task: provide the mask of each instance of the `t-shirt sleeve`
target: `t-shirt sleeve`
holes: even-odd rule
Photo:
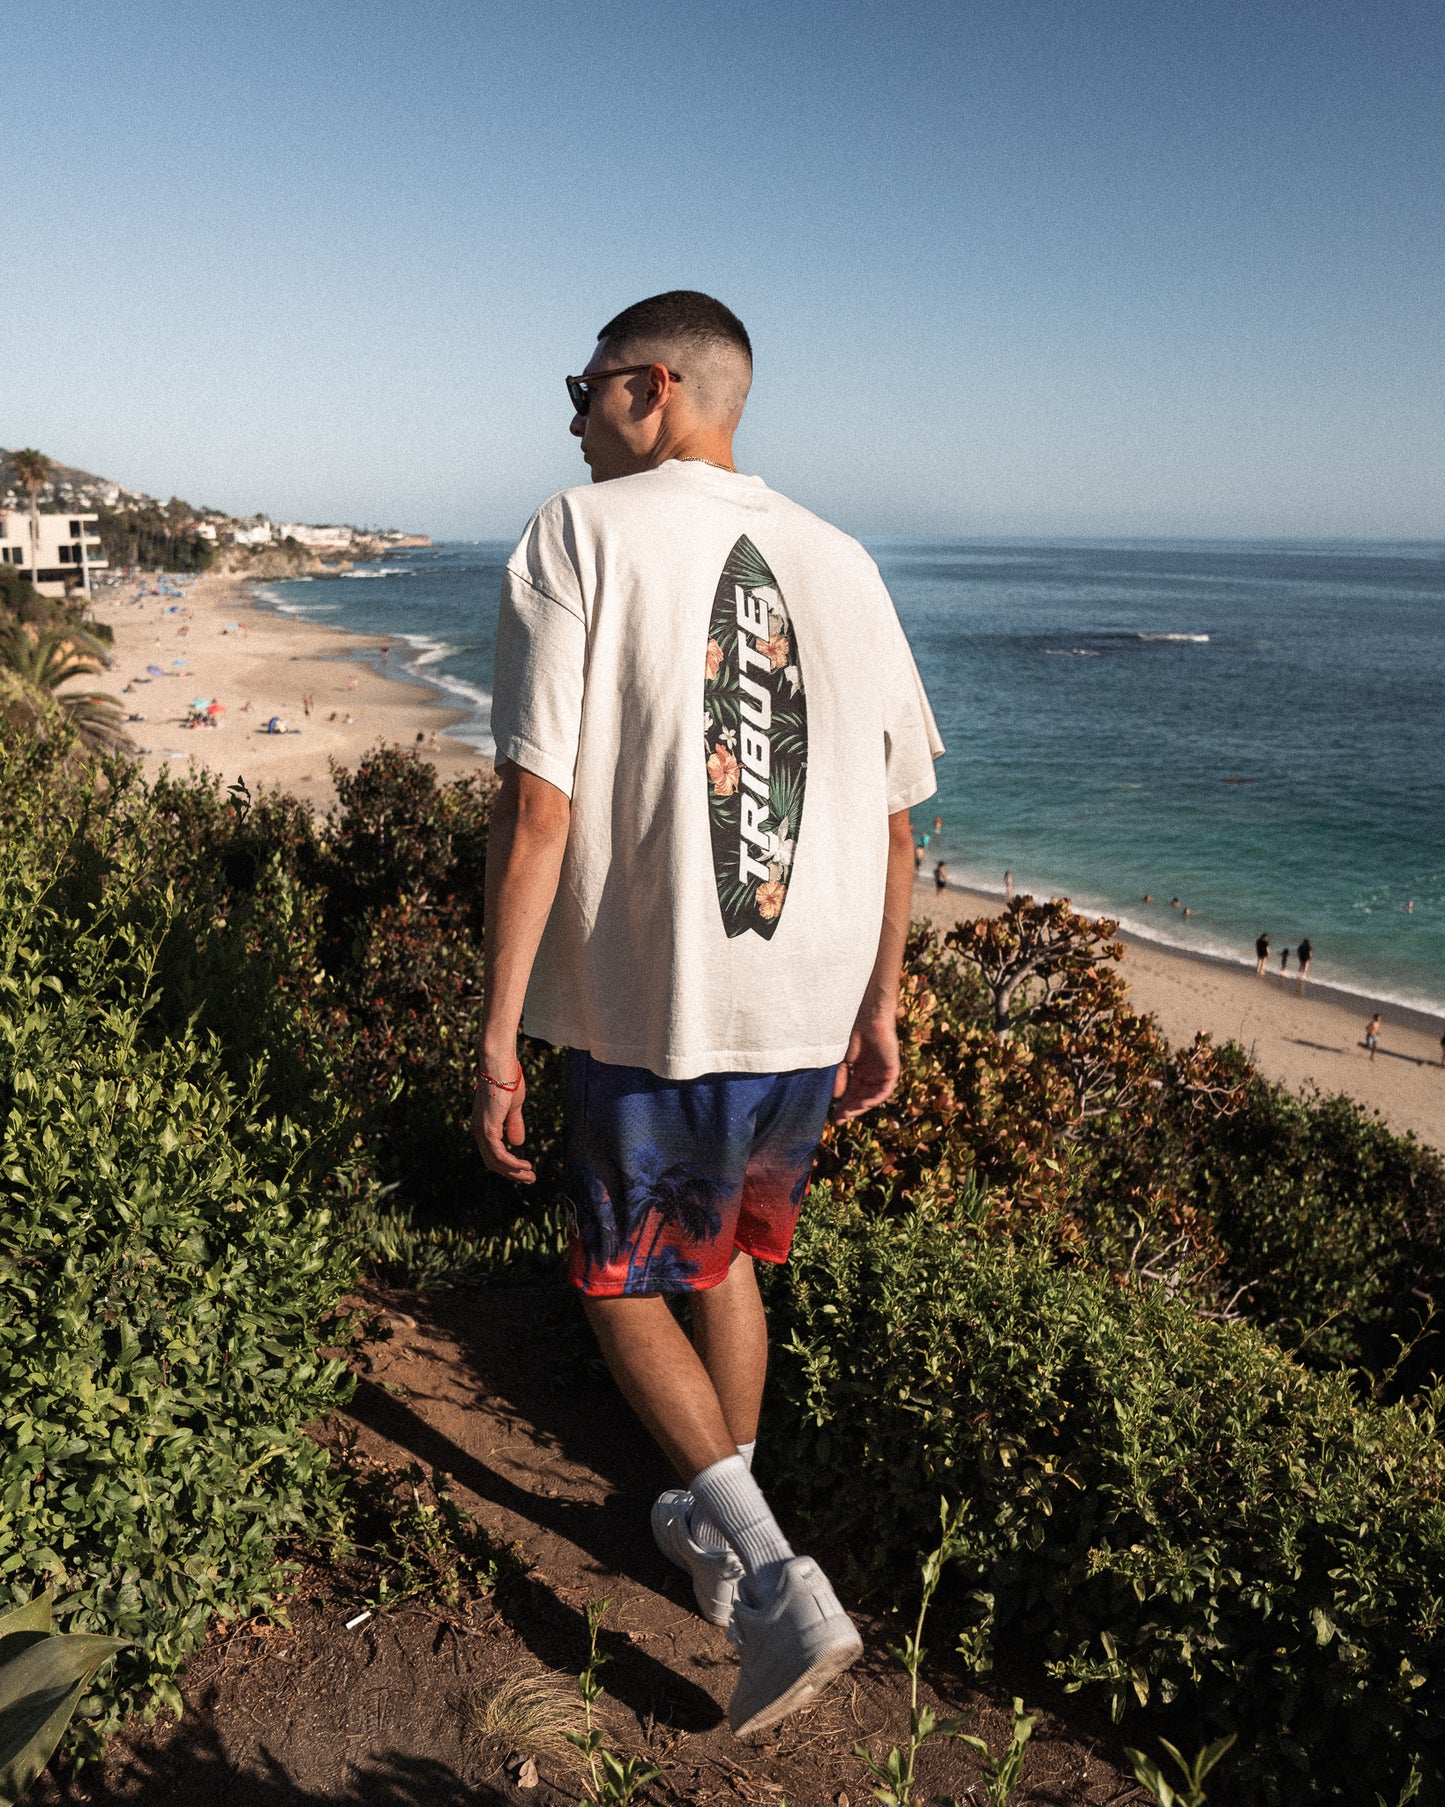
[[[903,628],[885,591],[889,645],[885,668],[889,677],[885,692],[884,726],[887,808],[890,815],[912,807],[933,795],[938,787],[932,763],[946,751]]]
[[[547,536],[535,521],[504,572],[496,647],[491,725],[498,766],[511,762],[552,784],[571,798],[581,727],[587,632],[571,563],[552,575],[556,586],[539,583],[538,552],[545,556]]]

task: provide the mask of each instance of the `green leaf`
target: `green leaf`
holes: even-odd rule
[[[24,1604],[7,1609],[0,1613],[0,1641],[20,1632],[37,1632],[48,1634],[52,1626],[52,1595],[47,1591]]]
[[[52,1754],[89,1682],[101,1665],[126,1645],[124,1640],[85,1634],[34,1635],[29,1631],[14,1633],[0,1641],[0,1807],[13,1807],[30,1787]]]

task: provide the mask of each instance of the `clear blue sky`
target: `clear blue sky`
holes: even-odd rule
[[[0,307],[0,445],[29,444],[147,491],[278,517],[409,525],[449,536],[511,536],[544,494],[582,479],[560,378],[588,357],[598,325],[623,304],[669,286],[704,287],[730,302],[753,332],[758,369],[738,460],[855,532],[1445,536],[1445,11],[1436,0],[1137,0],[891,0],[692,4],[690,0],[229,4],[5,6],[5,282]]]

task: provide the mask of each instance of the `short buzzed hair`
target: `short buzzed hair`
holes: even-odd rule
[[[751,367],[752,349],[748,333],[736,315],[722,303],[699,291],[675,290],[651,297],[629,306],[609,321],[598,333],[598,341],[620,349],[640,342],[691,343],[699,346],[724,345],[742,353]]]

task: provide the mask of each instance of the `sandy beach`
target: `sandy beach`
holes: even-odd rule
[[[353,655],[386,642],[282,615],[252,600],[243,579],[204,575],[177,596],[157,594],[154,580],[138,602],[134,582],[98,594],[94,613],[114,630],[114,665],[89,685],[116,695],[128,712],[145,717],[127,724],[148,776],[193,765],[221,773],[228,784],[241,775],[252,789],[284,789],[325,809],[335,800],[328,761],[353,767],[362,753],[382,742],[419,749],[444,780],[490,767],[486,757],[444,732],[461,714],[437,704],[435,691],[414,681],[390,677]],[[193,702],[214,700],[223,707],[216,727],[185,728]],[[278,716],[288,732],[268,734],[264,724]]]
[[[1275,970],[1258,979],[1251,968],[1160,946],[1136,936],[1123,935],[1126,951],[1121,970],[1136,1009],[1154,1015],[1170,1042],[1184,1045],[1201,1029],[1221,1042],[1232,1038],[1249,1051],[1262,1073],[1297,1090],[1316,1085],[1324,1093],[1346,1093],[1382,1114],[1396,1129],[1411,1131],[1437,1148],[1445,1149],[1445,1070],[1440,1066],[1442,1021],[1390,1004],[1375,1005],[1311,980],[1302,993],[1296,978],[1282,978]],[[931,881],[914,886],[914,918],[949,927],[956,920],[1001,913],[1003,898],[952,887],[939,894]],[[1363,1044],[1364,1023],[1377,1006],[1383,1019],[1379,1051],[1372,1062]]]
[[[328,762],[352,766],[367,749],[385,742],[419,750],[444,779],[490,768],[485,756],[444,732],[461,714],[438,703],[429,687],[386,673],[354,655],[385,642],[276,613],[251,599],[241,578],[206,576],[176,595],[156,594],[153,580],[137,602],[135,584],[113,587],[97,598],[96,615],[114,631],[114,665],[92,682],[145,719],[128,725],[148,774],[195,765],[252,786],[285,789],[324,809],[335,800]],[[1183,952],[1127,934],[1123,969],[1135,1006],[1154,1015],[1171,1042],[1187,1043],[1199,1029],[1242,1043],[1266,1074],[1293,1087],[1345,1092],[1437,1147],[1445,1148],[1445,1071],[1440,1065],[1440,1021],[1385,1003],[1380,1048],[1373,1063],[1363,1047],[1363,1028],[1374,1002],[1329,989],[1325,971],[1301,993],[1297,980]],[[927,881],[914,887],[914,916],[942,924],[1003,909],[1002,898],[953,887],[941,894]],[[192,703],[214,700],[224,706],[216,728],[185,728]],[[294,732],[268,734],[264,725],[275,716]]]

